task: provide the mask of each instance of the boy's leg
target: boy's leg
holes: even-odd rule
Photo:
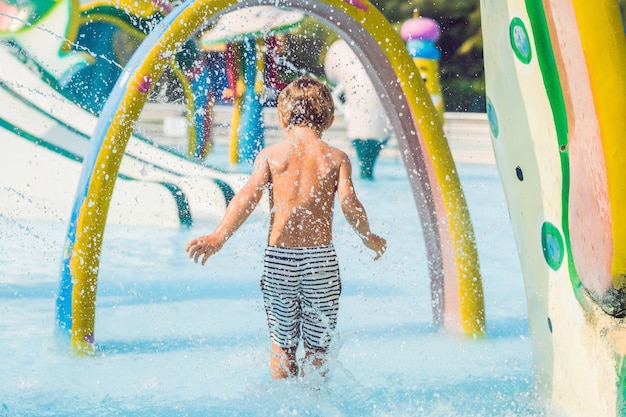
[[[270,359],[270,371],[272,379],[283,379],[297,376],[298,372],[298,366],[296,358],[297,347],[288,348],[284,348],[277,344],[276,342],[272,341],[272,351]]]
[[[288,248],[268,246],[265,253],[264,264],[264,273],[261,280],[261,286],[268,323],[272,345],[272,350],[270,360],[270,371],[272,379],[282,379],[297,376],[298,372],[298,365],[296,359],[297,342],[300,336],[300,323],[301,317],[300,304],[298,295],[299,275],[292,272],[288,264],[297,264],[297,254]],[[284,348],[280,345],[289,345],[296,343],[295,347]]]
[[[326,353],[326,349],[318,348],[314,348],[309,346],[305,343],[304,345],[305,349],[305,355],[303,361],[303,366],[302,375],[305,369],[310,368],[317,370],[323,367],[325,363]],[[326,376],[325,370],[322,374],[322,376]]]
[[[332,334],[336,326],[339,306],[339,299],[341,292],[341,284],[338,260],[333,246],[329,246],[310,249],[310,267],[308,273],[302,280],[302,333],[304,342],[305,352],[303,363],[303,369],[321,370],[321,376],[326,376],[326,372],[323,368],[325,364],[327,349],[330,345]]]

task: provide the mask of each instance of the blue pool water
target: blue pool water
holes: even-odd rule
[[[431,326],[430,298],[424,244],[414,203],[403,166],[397,158],[385,157],[378,162],[375,183],[356,180],[357,191],[368,211],[373,230],[388,238],[388,253],[375,263],[338,211],[335,221],[335,243],[340,259],[343,288],[337,334],[329,356],[330,376],[323,382],[313,375],[294,381],[271,381],[268,370],[269,341],[258,283],[268,220],[263,213],[255,213],[223,250],[202,267],[190,261],[183,250],[188,239],[211,230],[219,219],[185,230],[108,226],[102,256],[97,304],[96,338],[99,350],[97,357],[76,357],[55,333],[55,299],[66,223],[11,219],[0,213],[0,416],[481,416],[543,416],[544,408],[534,387],[531,350],[523,283],[506,207],[496,168],[491,165],[459,165],[459,170],[475,228],[484,283],[488,336],[480,341],[442,333]]]

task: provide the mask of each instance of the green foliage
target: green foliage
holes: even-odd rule
[[[485,90],[480,9],[479,0],[373,0],[374,3],[392,23],[402,22],[410,18],[413,10],[418,10],[420,15],[434,19],[441,25],[442,33],[438,46],[442,52],[440,63],[441,82],[447,111],[462,111],[485,112]],[[623,21],[626,22],[626,0],[617,0],[622,14]]]
[[[419,7],[418,4],[422,1],[410,0],[370,0],[387,19],[393,24],[400,24],[412,17],[415,10]]]
[[[442,53],[440,64],[440,72],[442,88],[447,111],[485,112],[485,89],[480,22],[479,0],[373,0],[373,3],[398,30],[403,22],[413,17],[414,11],[418,10],[420,15],[434,19],[440,24],[442,31],[438,46]],[[315,19],[309,17],[294,34],[290,35],[288,41],[289,61],[293,66],[287,77],[294,78],[302,74],[311,74],[319,76],[323,74],[323,58],[326,47],[339,36]]]
[[[446,111],[460,112],[464,111],[475,112],[485,112],[485,92],[479,0],[375,0],[374,3],[391,22],[403,22],[413,17],[413,11],[417,10],[421,16],[437,20],[442,30],[441,36],[437,44],[442,54],[440,61],[440,79],[442,87]]]

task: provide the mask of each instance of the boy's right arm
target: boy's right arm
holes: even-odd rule
[[[358,198],[356,194],[352,180],[352,168],[348,156],[344,154],[340,168],[337,192],[341,209],[349,224],[357,233],[362,240],[365,246],[376,253],[374,259],[377,260],[382,256],[386,249],[386,240],[378,235],[371,233],[369,222],[364,207]]]
[[[267,158],[262,151],[257,157],[254,167],[253,172],[245,185],[233,198],[229,204],[223,217],[217,228],[211,234],[191,240],[187,245],[186,250],[191,258],[197,263],[201,256],[203,266],[209,257],[219,251],[226,242],[245,221],[255,209],[261,198],[264,190],[269,183],[270,177],[269,168]]]

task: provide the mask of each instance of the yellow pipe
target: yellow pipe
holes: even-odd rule
[[[134,123],[138,118],[152,86],[152,80],[159,79],[164,67],[162,63],[163,56],[170,55],[169,51],[174,51],[179,40],[189,38],[194,30],[218,10],[233,5],[238,0],[220,0],[220,8],[196,9],[189,7],[181,12],[177,19],[164,31],[157,45],[146,56],[143,62],[130,77],[127,90],[116,109],[98,153],[85,198],[79,213],[77,223],[77,231],[70,263],[70,269],[74,282],[72,297],[72,322],[71,345],[77,352],[92,353],[94,348],[93,341],[95,326],[95,303],[100,253],[106,220],[114,186],[123,154],[132,131]]]
[[[187,77],[181,69],[176,60],[173,57],[170,61],[170,66],[173,72],[182,85],[186,103],[186,118],[187,122],[188,144],[187,154],[189,158],[194,158],[197,145],[198,139],[195,127],[195,121],[194,117],[195,109],[195,99],[194,99],[192,86]]]
[[[405,48],[404,44],[390,25],[381,25],[380,20],[385,18],[373,10],[369,10],[368,14],[360,13],[356,18],[369,33],[377,40],[390,64],[395,70],[421,134],[426,148],[426,157],[432,165],[441,193],[450,231],[451,243],[456,261],[456,270],[458,275],[459,295],[459,304],[462,332],[466,334],[481,335],[485,333],[484,303],[481,276],[479,268],[478,255],[471,220],[454,161],[444,134],[439,114],[433,105],[428,92],[420,77],[415,77],[415,64],[407,54],[398,54],[397,51]],[[338,8],[345,9],[345,4],[338,0],[328,0]]]
[[[263,52],[265,45],[265,39],[262,37],[256,39],[255,46],[256,62],[255,87],[255,92],[256,96],[261,95],[264,84],[265,62],[265,52]]]
[[[234,94],[233,111],[231,122],[230,135],[229,158],[230,163],[235,164],[239,163],[239,128],[241,120],[241,116],[243,109],[243,94],[245,89],[245,85],[242,76],[237,80]]]
[[[72,295],[72,321],[71,346],[78,352],[90,354],[93,350],[93,337],[95,325],[95,303],[97,288],[97,281],[101,248],[108,211],[121,161],[134,124],[127,120],[137,120],[147,97],[147,92],[140,95],[126,95],[120,104],[117,114],[122,116],[114,118],[111,122],[109,133],[106,137],[98,154],[86,197],[80,210],[78,219],[76,238],[70,264],[70,271],[75,280]],[[138,71],[130,81],[129,86],[140,86],[153,78]]]

